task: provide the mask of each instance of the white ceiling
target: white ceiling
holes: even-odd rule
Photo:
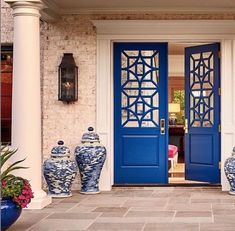
[[[157,11],[211,11],[209,12],[218,11],[235,11],[235,0],[41,0],[47,3],[50,7],[56,9],[62,13],[65,12],[99,12],[104,11],[102,12],[113,11],[135,11],[137,10],[144,11],[142,10]]]

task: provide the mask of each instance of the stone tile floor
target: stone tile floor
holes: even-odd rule
[[[219,187],[139,187],[137,188],[114,188],[112,191],[94,195],[83,195],[73,191],[73,197],[67,198],[53,199],[53,203],[42,210],[24,210],[20,218],[8,231],[59,231],[86,230],[93,231],[104,230],[108,231],[117,230],[164,231],[164,230],[185,231],[235,231],[235,196],[231,196],[226,192],[222,192]]]

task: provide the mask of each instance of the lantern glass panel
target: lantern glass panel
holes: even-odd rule
[[[74,79],[75,72],[75,68],[61,68],[61,98],[67,100],[67,101],[71,101],[74,100],[75,96],[75,77]]]

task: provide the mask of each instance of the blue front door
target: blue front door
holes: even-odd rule
[[[185,141],[185,178],[188,180],[192,180],[205,182],[218,183],[220,182],[220,172],[219,168],[220,154],[220,94],[219,88],[220,84],[219,61],[219,44],[208,44],[210,45],[205,45],[187,48],[185,50],[185,85],[186,89],[185,100],[185,116],[186,120]]]
[[[167,183],[167,139],[168,135],[167,104],[167,43],[114,43],[114,138],[114,184],[138,184]]]

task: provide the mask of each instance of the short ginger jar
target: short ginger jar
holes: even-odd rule
[[[44,163],[43,165],[43,169],[44,177],[47,183],[48,187],[48,194],[53,197],[68,197],[72,196],[71,190],[72,184],[77,174],[78,169],[77,166],[76,162],[70,159],[70,150],[65,146],[63,141],[59,141],[57,146],[53,147],[51,151],[51,158],[47,159]]]

